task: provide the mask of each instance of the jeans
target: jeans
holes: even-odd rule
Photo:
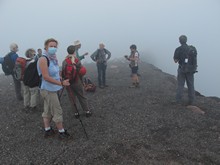
[[[176,96],[176,99],[178,102],[182,100],[183,91],[185,83],[186,82],[188,89],[188,95],[189,103],[193,103],[195,98],[194,81],[194,73],[185,73],[181,72],[180,68],[179,67],[178,72],[177,78],[178,84]]]
[[[106,63],[97,63],[98,78],[98,80],[99,86],[106,85],[106,70],[107,66]]]

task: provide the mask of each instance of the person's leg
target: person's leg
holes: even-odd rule
[[[89,108],[87,98],[85,96],[82,83],[83,82],[79,81],[75,83],[74,84],[74,91],[76,95],[83,110],[84,111],[85,111],[87,117],[91,116],[91,112]],[[75,108],[77,108],[76,106]]]
[[[179,102],[183,101],[182,100],[183,91],[186,77],[185,78],[185,74],[180,71],[180,69],[178,69],[177,81],[178,85],[177,83],[178,87],[177,85],[176,101]]]
[[[101,77],[101,65],[99,64],[97,64],[98,78],[98,82],[100,88],[102,86]]]
[[[31,100],[29,88],[30,87],[23,85],[23,89],[24,101],[24,106],[25,108],[29,108],[30,106],[30,98]]]
[[[31,97],[30,106],[31,108],[35,108],[38,104],[38,97],[39,99],[38,92],[38,87],[34,87],[36,88],[30,88]]]
[[[106,71],[107,65],[105,64],[103,64],[102,69],[102,79],[104,87],[105,87],[109,86],[106,84]]]
[[[195,95],[194,84],[194,74],[192,73],[187,73],[186,80],[187,85],[188,89],[188,97],[189,101],[188,99],[188,104],[193,104],[195,99]]]
[[[17,100],[21,101],[22,99],[23,101],[23,97],[21,93],[21,82],[14,77],[14,75],[12,75],[15,88],[15,91]]]

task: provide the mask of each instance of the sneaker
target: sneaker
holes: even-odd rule
[[[86,117],[90,117],[92,115],[91,111],[87,111],[86,113]]]
[[[55,135],[55,131],[51,128],[50,130],[46,131],[45,130],[44,137],[47,138],[51,137]]]
[[[78,112],[77,112],[74,114],[76,119],[78,119],[80,116]]]
[[[104,87],[108,87],[108,85],[104,85]]]
[[[71,136],[70,135],[67,131],[66,129],[65,131],[61,133],[59,131],[59,139],[63,140],[61,139],[67,139]]]

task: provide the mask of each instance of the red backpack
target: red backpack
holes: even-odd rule
[[[72,82],[75,81],[77,77],[77,71],[76,64],[72,63],[71,59],[70,58],[66,58],[65,61],[66,61],[66,65],[63,71],[62,72],[62,77],[65,79],[69,79],[71,83]]]
[[[23,80],[26,64],[26,59],[22,57],[18,57],[16,60],[14,68],[13,72],[14,70],[14,77],[18,80],[22,81]]]

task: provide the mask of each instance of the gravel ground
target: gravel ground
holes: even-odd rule
[[[82,122],[89,137],[87,140],[81,124],[79,120],[74,118],[74,113],[65,90],[62,96],[61,103],[64,113],[64,123],[65,127],[71,135],[70,140],[60,141],[57,136],[47,139],[43,138],[42,123],[42,101],[37,111],[28,113],[23,111],[23,103],[16,101],[14,94],[14,89],[11,77],[0,75],[0,103],[1,107],[0,114],[1,126],[0,137],[1,141],[0,146],[0,164],[56,164],[91,165],[133,165],[162,164],[174,165],[185,164],[194,165],[220,164],[220,99],[215,97],[211,98],[205,97],[198,92],[196,106],[206,113],[204,115],[189,110],[186,106],[176,105],[172,103],[175,96],[176,82],[176,77],[163,72],[152,65],[142,62],[140,66],[141,82],[141,87],[138,89],[131,89],[127,87],[130,85],[130,71],[128,65],[125,61],[116,60],[109,62],[107,70],[107,80],[109,87],[102,89],[97,88],[96,93],[86,93],[93,114],[90,118],[86,118],[84,113],[78,104]],[[97,84],[96,66],[93,64],[86,64],[88,75]]]

